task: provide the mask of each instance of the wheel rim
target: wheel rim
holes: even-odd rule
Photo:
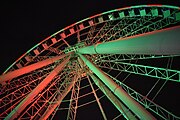
[[[54,56],[58,56],[72,52],[76,52],[76,50],[82,47],[92,45],[101,42],[105,42],[136,35],[141,34],[174,26],[178,26],[180,21],[179,14],[179,7],[151,5],[143,5],[141,6],[129,7],[110,11],[90,17],[67,27],[50,36],[38,44],[28,51],[7,69],[4,74],[9,72],[32,64]],[[117,55],[100,55],[92,55],[86,56],[92,61],[113,79],[132,97],[140,103],[147,109],[159,117],[165,119],[179,118],[165,109],[159,106],[154,103],[157,97],[165,86],[169,86],[167,84],[175,84],[168,81],[174,81],[176,82],[180,79],[176,77],[179,75],[179,67],[174,63],[179,60],[179,55],[129,55],[125,54]],[[93,97],[93,89],[81,95],[79,95],[81,90],[80,81],[88,81],[85,71],[82,69],[77,60],[77,55],[72,55],[70,60],[67,64],[63,71],[57,74],[62,78],[55,77],[51,84],[55,85],[55,88],[51,86],[46,90],[44,89],[39,97],[37,96],[27,109],[18,117],[25,118],[40,118],[48,104],[54,101],[53,96],[57,96],[57,91],[53,90],[59,88],[63,89],[62,82],[68,81],[70,84],[76,72],[78,75],[78,80],[74,83],[74,87],[72,87],[71,91],[62,102],[66,107],[57,109],[59,114],[60,112],[67,108],[66,112],[69,111],[66,118],[70,119],[76,117],[76,107],[80,108],[87,105],[92,102],[93,103],[98,101],[95,98],[82,104],[75,99],[78,97],[79,101],[84,98],[82,97],[91,94]],[[64,60],[63,58],[62,60],[46,66],[12,80],[6,84],[1,86],[2,90],[1,101],[3,111],[8,110],[8,112],[3,112],[0,116],[4,118],[13,110],[15,106],[31,92],[54,68]],[[135,86],[126,79],[138,78],[140,75],[142,80],[148,76],[151,85],[145,87],[143,90],[138,89],[142,87],[143,86]],[[99,92],[98,96],[100,100],[106,99],[103,94]],[[135,88],[144,93],[142,95],[129,87]],[[166,71],[168,70],[169,75],[173,76],[167,79]],[[87,83],[82,84],[89,84],[86,88],[91,89],[91,84]],[[54,116],[57,110],[54,110],[50,117]],[[116,118],[120,114],[116,114],[110,119]],[[100,91],[92,82],[94,89]],[[33,108],[33,115],[29,115]],[[162,62],[162,64],[157,64],[156,62]],[[48,98],[43,98],[46,94]],[[71,104],[73,100],[76,104]],[[140,80],[141,84],[144,81]],[[108,114],[105,115],[109,118]],[[7,93],[11,93],[8,96]],[[39,109],[38,106],[42,106]],[[67,107],[68,103],[70,106]],[[61,79],[61,82],[58,80]]]

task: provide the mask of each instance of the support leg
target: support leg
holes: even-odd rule
[[[145,120],[154,120],[157,118],[155,118],[144,108],[137,102],[132,98],[119,86],[110,78],[100,69],[97,67],[90,61],[84,56],[80,54],[78,54],[80,57],[84,62],[90,69],[93,72],[97,75],[110,90],[123,102],[124,102],[125,105],[137,115],[140,119]]]
[[[93,74],[89,73],[90,76],[95,83],[100,89],[107,97],[113,104],[122,114],[127,120],[137,120],[135,116],[126,108],[127,107],[123,105],[116,97],[117,96],[114,96],[110,90],[95,76]]]

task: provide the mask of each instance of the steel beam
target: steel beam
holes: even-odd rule
[[[87,72],[90,70],[85,70],[85,71],[88,75],[87,77],[90,84],[92,87],[89,77],[90,76],[94,82],[107,97],[119,111],[127,120],[137,120],[136,118],[127,107],[123,104],[121,102],[106,86],[106,85],[103,84],[100,79],[99,79],[94,75],[90,72]],[[79,64],[80,64],[83,69],[85,66],[84,62],[78,57]],[[104,118],[104,119],[106,118],[105,114],[102,108],[99,109],[102,109],[101,111]],[[99,102],[98,104],[100,104],[100,102],[99,100],[96,102]]]
[[[71,98],[71,100],[69,104],[69,108],[67,118],[66,120],[75,120],[76,119],[76,115],[78,106],[78,101],[80,86],[80,81],[82,80],[77,80],[79,81],[75,81],[75,83],[71,91],[72,91],[71,96],[70,100]],[[82,75],[80,73],[77,75]]]
[[[59,94],[55,103],[53,103],[50,105],[48,107],[44,113],[41,117],[40,120],[47,120],[48,118],[57,107],[58,106],[59,106],[64,98],[70,91],[74,84],[76,80],[77,79],[79,78],[74,77],[74,79],[70,84],[70,85],[66,87],[67,88],[63,91],[62,95],[61,93]]]
[[[91,73],[89,73],[89,75],[92,79],[94,82],[100,89],[107,97],[113,104],[120,112],[127,120],[137,120],[135,116],[136,115],[133,115],[129,109],[125,107],[114,94],[100,81],[102,80],[99,80],[96,76]]]
[[[125,105],[134,113],[141,119],[144,120],[156,120],[156,118],[155,118],[144,108],[137,102],[132,98],[118,85],[109,77],[100,69],[94,64],[90,61],[84,56],[83,55],[78,53],[78,54],[80,57],[84,62],[90,69],[92,72],[96,74],[109,89],[123,102],[124,102]]]
[[[63,67],[66,65],[70,58],[70,55],[69,57],[56,67],[42,82],[33,90],[32,91],[31,93],[27,95],[27,97],[20,102],[19,105],[14,108],[11,112],[5,119],[6,120],[12,120],[16,119],[19,115],[27,106],[28,105],[32,102],[35,97],[47,86],[60,71],[62,71]]]
[[[148,98],[147,96],[144,96],[131,88],[118,80],[114,77],[112,77],[112,76],[108,74],[109,77],[111,78],[119,85],[133,98],[141,104],[146,108],[150,110],[160,117],[165,120],[180,120],[180,117],[179,117],[175,115],[171,112],[168,111],[162,107],[155,103],[149,99]]]
[[[180,35],[180,26],[176,26],[178,27],[166,28],[168,29],[159,30],[143,34],[137,35],[131,37],[123,38],[118,39],[113,41],[107,42],[81,48],[77,51],[82,54],[151,54],[170,55],[168,54],[175,55],[180,54],[180,49],[179,44],[180,46],[180,39],[179,41]]]
[[[11,72],[9,72],[0,76],[0,83],[2,84],[7,81],[22,75],[30,72],[43,67],[53,63],[58,60],[63,58],[68,55],[60,55],[62,56],[58,56],[51,58],[49,58],[45,60],[41,61],[37,63],[31,64],[33,65],[26,66]]]

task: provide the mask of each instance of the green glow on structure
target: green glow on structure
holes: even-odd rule
[[[127,107],[123,105],[116,97],[117,96],[114,96],[110,90],[95,76],[93,74],[89,74],[94,82],[100,89],[107,97],[112,103],[122,114],[127,120],[136,120],[135,116],[126,108]]]
[[[120,38],[120,39],[108,42],[98,44],[81,48],[78,51],[79,53],[84,54],[143,54],[150,55],[148,54],[165,55],[176,55],[180,54],[180,48],[179,46],[180,42],[179,37],[180,39],[180,33],[179,35],[180,30],[180,26],[176,26],[178,27],[169,28],[164,30],[160,30],[157,32],[151,32],[134,36],[132,37],[128,37],[124,39]]]
[[[91,62],[85,57],[82,55],[78,53],[78,54],[80,57],[93,73],[95,73],[108,88],[123,102],[124,102],[124,104],[136,114],[140,119],[145,120],[156,120],[149,112],[144,109],[146,108],[144,108],[133,99],[119,86],[110,78],[106,75],[104,73],[101,69],[98,68]]]
[[[178,82],[180,82],[180,71],[176,70],[167,69],[163,68],[154,67],[150,66],[146,66],[142,65],[134,64],[122,62],[111,62],[115,64],[111,66],[111,69],[127,72],[135,74],[142,75],[150,77],[159,78],[164,80],[168,80]],[[107,67],[103,66],[99,65],[99,67],[105,68]],[[103,62],[108,62],[110,61],[103,60]],[[118,67],[119,66],[121,67]]]
[[[168,111],[155,103],[146,97],[145,97],[136,91],[126,85],[115,78],[111,76],[108,73],[107,75],[111,78],[125,90],[126,90],[127,93],[133,98],[140,103],[145,107],[153,112],[165,120],[172,120],[170,119],[175,120],[180,119],[180,117],[177,116]]]

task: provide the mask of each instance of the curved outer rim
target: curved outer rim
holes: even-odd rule
[[[63,29],[60,30],[48,37],[43,40],[34,46],[25,53],[20,57],[6,69],[3,73],[4,74],[17,63],[30,52],[32,51],[37,47],[49,39],[62,32],[70,28],[72,28],[72,27],[81,23],[92,19],[103,15],[115,12],[129,9],[136,8],[140,8],[144,7],[142,8],[151,7],[163,7],[161,8],[166,7],[164,8],[179,9],[180,11],[180,7],[167,5],[155,4],[151,4],[149,5],[142,5],[132,6],[120,8],[112,10],[98,14],[95,15],[84,19],[80,21],[75,23],[68,26]]]

